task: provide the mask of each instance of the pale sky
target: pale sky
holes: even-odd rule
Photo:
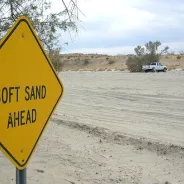
[[[116,54],[127,54],[134,53],[134,47],[138,45],[143,45],[149,41],[154,41],[158,40],[162,42],[163,46],[167,44],[170,48],[170,51],[179,52],[184,49],[184,0],[78,0],[78,4],[85,16],[79,16],[82,21],[82,26],[80,26],[80,30],[77,36],[72,35],[72,40],[68,39],[69,45],[64,48],[63,53],[98,53],[115,55]],[[61,37],[61,43],[66,39]]]

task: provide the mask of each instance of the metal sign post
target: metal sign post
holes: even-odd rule
[[[19,171],[16,167],[16,184],[19,184]]]
[[[19,184],[26,184],[26,168],[22,170],[19,170]]]
[[[22,170],[20,170],[16,168],[16,184],[26,184],[27,183],[26,180],[27,182],[26,177],[26,168]]]

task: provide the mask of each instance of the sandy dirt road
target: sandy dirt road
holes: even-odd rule
[[[168,183],[177,184],[184,184],[184,121],[184,117],[183,113],[184,107],[184,72],[150,73],[133,74],[121,72],[63,72],[60,75],[65,87],[65,93],[63,99],[57,109],[28,167],[28,183],[33,184],[37,183],[44,184],[107,184],[123,183],[128,184],[164,184]],[[15,183],[15,170],[11,163],[0,153],[0,184],[11,184]]]
[[[68,72],[60,74],[65,86],[65,95],[56,113],[61,115],[62,119],[89,124],[110,129],[114,131],[120,131],[132,137],[145,137],[152,140],[167,143],[171,143],[184,146],[184,72],[151,73],[139,73],[107,72]]]

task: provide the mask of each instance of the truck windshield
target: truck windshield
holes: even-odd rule
[[[156,65],[156,63],[151,63],[151,65]]]

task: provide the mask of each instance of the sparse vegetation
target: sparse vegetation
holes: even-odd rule
[[[179,60],[181,59],[181,55],[177,55],[176,59],[177,57],[177,60]]]
[[[50,58],[53,64],[53,65],[57,71],[62,71],[62,69],[63,65],[65,64],[60,62],[60,57],[59,50],[53,50],[53,51],[49,53]]]
[[[111,65],[115,63],[115,61],[113,60],[111,60],[107,63]]]
[[[74,71],[82,70],[87,71],[85,70],[95,71],[99,70],[108,71],[116,70],[121,71],[126,71],[128,68],[127,61],[130,56],[122,55],[117,57],[117,56],[95,55],[97,54],[95,54],[64,54],[60,55],[60,60],[59,62],[63,63],[63,69],[61,69],[65,71],[70,70],[76,70]],[[183,68],[184,70],[184,58],[182,55],[180,60],[177,60],[176,55],[173,56],[169,54],[163,54],[165,55],[161,55],[159,59],[162,64],[167,66],[169,70],[181,69]],[[84,63],[86,58],[89,62],[89,64],[85,65]],[[112,60],[116,62],[113,64],[109,64],[109,61]],[[143,63],[141,64],[146,64],[143,59]],[[131,55],[131,57],[135,57],[135,55]],[[150,61],[149,57],[146,61]],[[90,57],[93,55],[93,59]],[[106,59],[108,56],[109,60]],[[70,59],[67,58],[70,56]]]
[[[86,58],[84,61],[84,65],[88,65],[89,64],[89,60]]]

